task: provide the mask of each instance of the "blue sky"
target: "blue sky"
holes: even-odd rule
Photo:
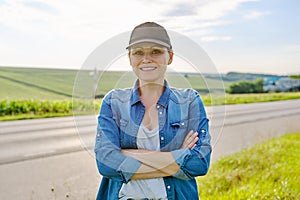
[[[84,61],[97,46],[114,36],[130,30],[136,25],[145,21],[156,21],[168,29],[185,35],[193,40],[203,48],[215,64],[218,71],[224,73],[231,71],[279,74],[300,74],[300,1],[296,0],[171,0],[124,0],[120,1],[114,0],[107,1],[87,0],[32,0],[0,0],[0,66],[7,66],[47,67],[60,68],[80,68]]]

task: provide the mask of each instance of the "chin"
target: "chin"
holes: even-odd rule
[[[139,79],[140,80],[144,82],[153,83],[160,83],[164,81],[164,78],[158,77],[150,77],[140,76]]]

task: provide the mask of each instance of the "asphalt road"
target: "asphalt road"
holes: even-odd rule
[[[0,122],[0,199],[93,199],[97,190],[98,184],[101,178],[96,169],[94,158],[93,149],[97,120],[96,116],[78,116],[74,117],[56,118],[16,121],[12,122]],[[276,102],[210,107],[206,108],[210,122],[210,131],[212,135],[213,152],[212,159],[213,161],[222,157],[252,146],[254,144],[287,133],[296,132],[300,132],[300,100],[293,100]]]

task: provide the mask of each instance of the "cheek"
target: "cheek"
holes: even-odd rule
[[[139,70],[138,69],[138,65],[136,65],[132,63],[131,62],[131,67],[133,72],[137,75],[137,74]]]
[[[131,66],[133,67],[137,66],[137,61],[133,58],[129,56],[129,61]]]
[[[168,56],[164,56],[166,57],[163,57],[161,62],[164,64],[168,64],[170,59],[170,57]]]

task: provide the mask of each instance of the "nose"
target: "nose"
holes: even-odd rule
[[[147,53],[145,53],[142,58],[142,62],[145,63],[150,63],[151,61],[150,57],[152,57]]]

